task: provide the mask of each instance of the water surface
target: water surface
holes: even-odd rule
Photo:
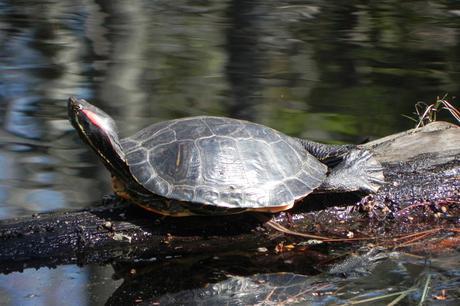
[[[108,174],[93,153],[83,144],[67,121],[66,98],[71,95],[84,98],[102,108],[117,121],[121,134],[126,136],[153,122],[192,115],[221,115],[250,120],[273,127],[291,135],[332,143],[357,143],[413,127],[413,122],[400,115],[411,114],[416,101],[432,102],[446,93],[454,96],[460,94],[460,5],[453,1],[393,1],[332,3],[324,1],[69,1],[16,1],[0,1],[0,180],[0,218],[5,219],[39,212],[86,207],[98,202],[110,189]],[[75,285],[55,279],[57,274],[92,286],[91,278],[102,273],[100,268],[81,268],[70,266],[52,270],[43,269],[0,277],[0,292],[9,298],[0,303],[15,305],[48,305],[61,292],[67,292]],[[77,305],[100,303],[87,298],[89,287],[81,286],[70,299]],[[115,282],[106,282],[104,290],[111,292],[119,285]],[[43,288],[48,279],[53,279],[52,287]],[[111,273],[107,266],[103,273]],[[18,278],[23,280],[13,286]]]

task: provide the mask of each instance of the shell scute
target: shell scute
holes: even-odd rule
[[[213,133],[209,127],[202,121],[200,120],[189,119],[189,120],[178,121],[173,125],[171,127],[174,131],[176,135],[176,139],[180,141],[181,140],[194,140],[198,138],[211,136]]]
[[[273,198],[277,199],[280,204],[289,204],[294,202],[295,198],[291,192],[287,187],[285,184],[281,183],[274,186],[270,192],[270,196]]]
[[[145,163],[145,161],[148,161],[148,151],[143,148],[139,148],[130,153],[131,158],[140,162],[138,163]]]
[[[176,175],[177,171],[176,160],[179,144],[176,142],[172,142],[174,143],[165,144],[157,146],[150,151],[149,158],[150,165],[155,169],[157,174],[164,179],[168,181],[172,181],[176,180]]]
[[[221,201],[225,203],[230,207],[240,207],[240,202],[241,204],[244,200],[244,193],[236,191],[222,191],[224,192],[220,192],[220,197]]]
[[[143,162],[139,162],[130,166],[130,169],[132,173],[136,179],[139,183],[143,184],[148,181],[153,177],[155,176],[153,172],[153,170],[148,161],[149,160],[144,160]]]
[[[184,186],[178,185],[180,186],[174,186],[172,193],[173,193],[178,197],[182,198],[184,202],[185,201],[191,202],[193,201],[195,196],[195,189],[189,186]]]
[[[245,172],[242,161],[239,157],[236,147],[235,141],[231,139],[224,139],[218,136],[212,136],[214,137],[198,139],[197,143],[202,161],[202,169],[201,167],[203,183],[209,186],[221,186],[234,185],[240,187],[246,184],[244,177]]]
[[[169,183],[160,177],[158,175],[157,177],[153,177],[145,183],[145,187],[146,187],[150,190],[157,190],[159,195],[165,196],[169,195],[172,188],[171,188]]]
[[[168,128],[166,128],[159,131],[151,137],[147,138],[146,140],[142,140],[142,145],[145,149],[149,150],[153,149],[158,146],[165,144],[170,143],[177,141],[175,131]]]
[[[121,145],[125,153],[130,152],[132,150],[136,150],[138,146],[138,143],[135,141],[129,139],[125,139],[121,141]]]
[[[227,136],[244,129],[245,125],[243,125],[240,121],[228,120],[227,118],[215,117],[207,117],[203,119],[210,128],[215,135],[220,136]]]
[[[294,148],[288,143],[284,141],[271,144],[271,150],[275,156],[283,156],[284,158],[280,168],[283,172],[285,177],[288,177],[292,175],[297,173],[302,168],[303,164],[303,160],[301,159],[299,154],[295,148]]]
[[[267,203],[271,203],[270,200],[270,194],[269,190],[259,188],[255,188],[250,187],[246,188],[245,187],[245,192],[246,206],[249,207],[262,207]]]
[[[279,134],[279,132],[267,127],[252,123],[250,123],[245,126],[246,133],[247,131],[251,137],[257,139],[264,139],[264,141],[269,142],[275,142],[280,140],[281,138]]]
[[[258,182],[274,180],[281,180],[285,177],[279,166],[279,161],[276,156],[273,155],[270,145],[263,141],[256,139],[242,139],[237,144],[241,159],[243,163],[245,171],[245,177],[247,181],[247,186],[249,185],[258,184]]]
[[[290,189],[295,197],[301,198],[304,194],[306,189],[307,190],[313,190],[311,186],[308,185],[304,182],[296,178],[289,178],[291,179],[287,179],[285,182],[286,185],[291,187]]]
[[[218,192],[213,188],[201,186],[196,187],[196,198],[199,199],[203,199],[204,202],[208,204],[213,204],[218,203],[219,197],[219,192]]]

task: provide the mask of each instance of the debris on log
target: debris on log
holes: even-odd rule
[[[308,233],[323,237],[325,241],[340,241],[347,243],[364,241],[379,245],[394,247],[413,243],[419,239],[437,236],[455,238],[458,243],[460,215],[460,127],[443,122],[435,122],[424,127],[385,137],[361,146],[372,151],[383,164],[386,184],[374,195],[338,194],[310,195],[290,212],[278,214],[270,221],[273,216],[261,213],[248,213],[230,216],[169,218],[153,215],[133,205],[125,203],[114,197],[108,200],[101,206],[84,210],[56,212],[0,221],[0,272],[6,273],[30,267],[52,266],[69,263],[101,263],[137,259],[157,259],[200,254],[223,254],[235,251],[258,254],[262,250],[269,250],[266,255],[282,251],[283,245],[287,241],[293,246],[304,246],[305,237],[296,237],[295,233]],[[275,229],[273,224],[280,225],[287,229],[289,235]]]

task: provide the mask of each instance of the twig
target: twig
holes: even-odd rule
[[[375,297],[370,298],[356,301],[350,301],[348,305],[354,305],[371,302],[388,298],[388,297],[395,296],[399,295],[406,294],[406,295],[411,292],[416,291],[416,288],[412,288],[410,289],[398,292],[385,295],[381,296]]]
[[[431,279],[431,275],[429,274],[428,273],[424,288],[421,299],[418,305],[421,306],[422,306],[426,299],[428,292],[429,286]]]

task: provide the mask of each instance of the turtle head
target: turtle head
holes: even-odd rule
[[[70,97],[68,100],[68,114],[70,122],[78,132],[80,136],[103,160],[112,172],[116,171],[120,164],[125,164],[125,157],[120,142],[116,125],[113,119],[103,111],[95,106],[82,99],[78,99],[74,97]]]

